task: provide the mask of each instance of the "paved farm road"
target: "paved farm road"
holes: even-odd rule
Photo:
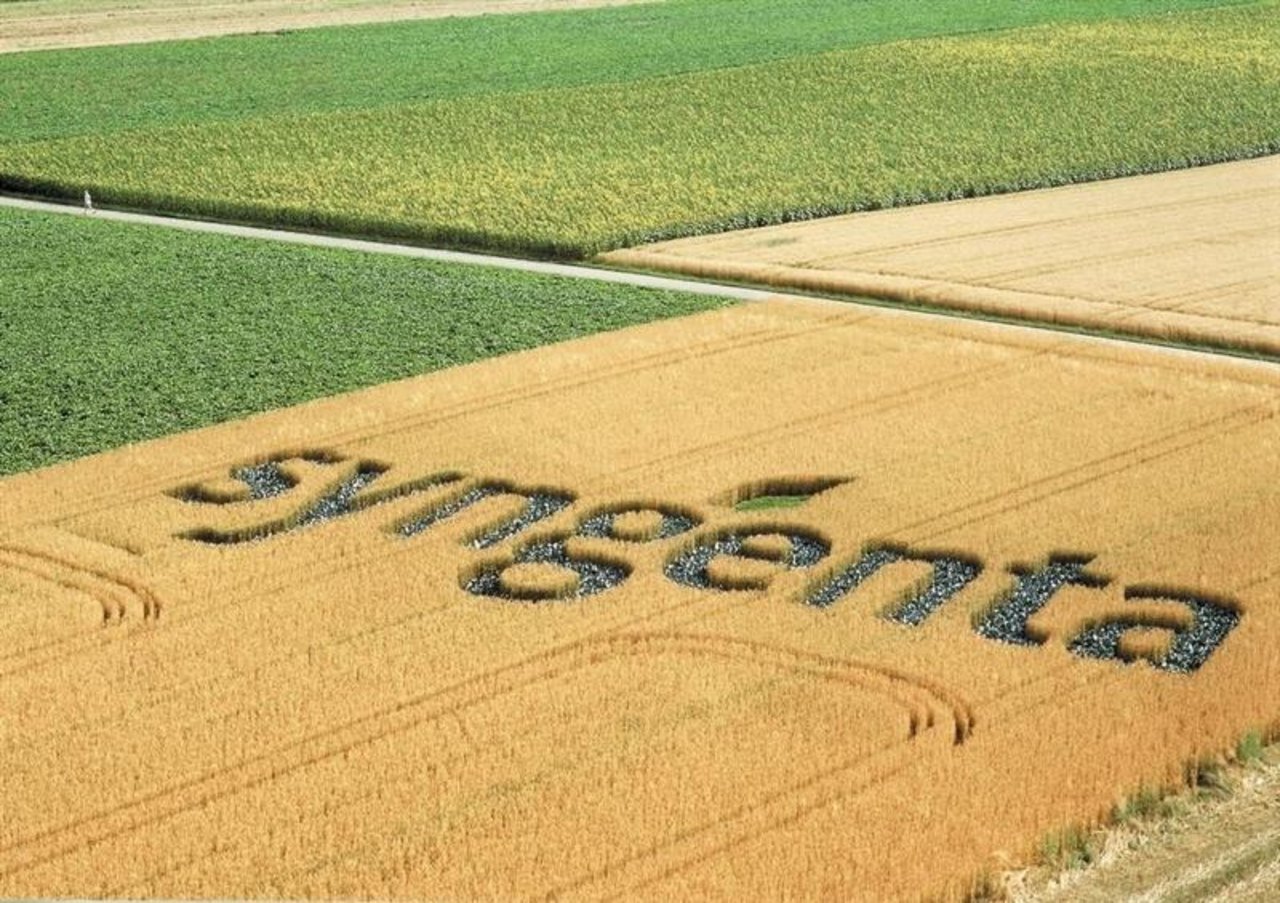
[[[417,246],[337,237],[318,234],[229,224],[220,222],[97,209],[90,214],[75,206],[0,196],[0,206],[82,216],[89,215],[103,219],[315,246],[404,256],[453,263],[462,263],[521,270],[532,273],[574,278],[587,278],[600,281],[726,297],[747,301],[757,301],[776,296],[776,292],[759,290],[672,277],[656,276],[591,267],[421,247]]]
[[[78,206],[0,195],[0,206],[78,216],[90,215],[108,220],[314,246],[396,255],[436,261],[498,267],[545,275],[591,279],[605,282],[726,297],[742,301],[757,302],[786,296],[785,291],[753,288],[702,279],[691,279],[609,269],[593,266],[567,264],[332,236],[312,233],[238,225],[213,221],[100,209],[88,214]],[[1159,349],[1170,356],[1199,356],[1212,349],[1170,346]],[[944,310],[929,312],[916,309],[895,310],[902,316],[946,319],[952,316]],[[1148,343],[1149,339],[1119,335],[1095,335],[1098,341],[1107,343],[1137,341]],[[1276,369],[1274,361],[1262,360],[1255,363],[1258,368],[1274,375]],[[1055,328],[1053,324],[1028,320],[1024,326],[1034,328]],[[850,301],[831,301],[832,304],[845,305]],[[1023,329],[1022,325],[1012,325],[1011,330]],[[609,263],[611,255],[605,255],[604,260]]]

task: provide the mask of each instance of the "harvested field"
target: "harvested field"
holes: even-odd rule
[[[1149,813],[1126,816],[1120,825],[1092,837],[1094,861],[1089,867],[1051,874],[1038,868],[1005,876],[1010,898],[1017,903],[1110,903],[1119,899],[1155,903],[1266,903],[1280,898],[1280,765],[1274,761],[1274,750],[1271,761],[1212,768],[1212,784],[1154,803],[1146,796]]]
[[[1181,171],[994,197],[859,214],[659,243],[605,254],[604,262],[820,292],[885,298],[1178,341],[1224,346],[1280,356],[1280,157],[1273,156]]]
[[[210,3],[197,0],[133,0],[103,3],[86,0],[33,0],[29,2],[0,4],[0,53],[24,50],[79,47],[186,39],[210,36],[413,19],[502,14],[619,5],[647,0],[416,0],[236,0]]]
[[[1100,818],[1137,786],[1179,783],[1188,762],[1229,749],[1244,731],[1277,723],[1280,562],[1280,374],[1269,366],[815,302],[746,305],[526,352],[132,447],[0,482],[0,692],[4,705],[0,893],[8,896],[437,897],[573,895],[879,897],[962,891],[974,875],[1028,858],[1048,830]]]

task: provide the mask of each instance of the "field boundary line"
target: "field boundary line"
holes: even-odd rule
[[[724,339],[666,349],[636,357],[625,368],[603,365],[556,378],[535,389],[506,388],[424,413],[417,413],[393,420],[348,429],[328,435],[321,444],[336,448],[344,448],[430,425],[439,425],[459,418],[580,387],[597,379],[614,378],[654,369],[674,363],[690,354],[713,355],[795,338],[822,328],[822,324],[785,332],[774,329],[757,329]],[[49,521],[59,523],[89,514],[97,513],[123,501],[139,501],[178,482],[194,480],[207,475],[212,466],[202,466],[139,483],[124,492],[112,489],[91,498],[78,508],[56,510],[49,515]],[[361,388],[246,416],[261,417],[301,406],[320,403],[370,390],[377,386]],[[213,468],[234,463],[235,458],[219,459]],[[829,317],[821,323],[836,322],[839,317]],[[147,441],[164,441],[165,436]],[[204,429],[220,426],[214,423]]]
[[[470,252],[448,250],[364,239],[339,237],[318,233],[242,225],[211,220],[159,215],[94,207],[92,213],[78,206],[0,194],[0,206],[31,211],[77,215],[120,222],[158,226],[170,228],[342,250],[359,251],[422,259],[445,263],[466,264],[518,270],[539,275],[589,279],[646,288],[725,297],[741,301],[760,301],[776,297],[778,293],[773,291],[595,267]]]
[[[1199,330],[1220,325],[1214,318],[1176,310],[1131,307],[1103,300],[1035,292],[894,273],[846,270],[834,271],[784,265],[688,256],[643,249],[619,249],[600,256],[604,263],[647,271],[666,271],[693,277],[772,286],[778,291],[814,292],[826,296],[861,296],[912,305],[924,305],[965,314],[1010,319],[1033,326],[1105,331],[1116,337],[1188,345],[1209,353],[1245,353],[1280,358],[1280,330],[1260,328],[1255,336],[1216,334]],[[1248,324],[1266,328],[1270,324]]]
[[[138,4],[117,9],[47,12],[28,17],[16,16],[0,19],[19,34],[0,39],[0,54],[149,44],[167,41],[189,41],[212,37],[245,36],[345,26],[371,25],[488,15],[517,15],[550,11],[569,11],[647,3],[655,0],[504,0],[489,5],[463,0],[434,4],[404,0],[342,5],[280,2],[251,4],[227,2],[161,6]],[[247,14],[247,18],[228,15],[236,12]]]
[[[951,282],[871,273],[872,282],[844,287],[783,282],[765,273],[723,272],[719,261],[621,249],[594,258],[598,265],[573,264],[412,245],[202,219],[98,208],[89,214],[82,207],[0,192],[0,208],[84,216],[121,222],[272,241],[296,245],[383,254],[464,265],[486,266],[543,275],[595,280],[608,283],[718,297],[747,302],[775,301],[839,306],[849,311],[870,308],[907,317],[921,317],[1021,331],[1066,334],[1085,344],[1093,342],[1242,365],[1273,378],[1280,358],[1280,336],[1247,345],[1204,344],[1200,337],[1185,339],[1170,330],[1143,329],[1121,319],[1109,320],[1098,311],[1118,307],[1108,302],[1077,300],[1089,309],[1078,317],[1058,312],[1037,320],[1023,308],[1011,310],[998,303],[989,307],[954,304],[934,296]],[[902,280],[921,284],[896,293],[881,280],[898,284]],[[774,272],[784,268],[768,265],[749,265],[748,269]],[[717,273],[682,264],[716,264]],[[1039,302],[1063,300],[1050,295],[1033,297]],[[688,276],[655,274],[654,268]],[[1028,294],[995,289],[1010,296]],[[960,288],[978,293],[977,288],[956,284]],[[924,286],[926,297],[915,289]],[[800,273],[824,275],[800,269]]]

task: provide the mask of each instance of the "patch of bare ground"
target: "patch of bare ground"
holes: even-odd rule
[[[624,5],[648,0],[411,0],[232,0],[208,4],[193,0],[115,0],[106,3],[87,0],[31,0],[19,3],[0,4],[0,52],[148,42],[218,35],[414,19],[502,14]]]
[[[1035,191],[849,215],[659,243],[603,255],[608,263],[834,294],[860,295],[1142,336],[1280,355],[1280,158],[1274,156],[1198,168]]]
[[[1006,874],[993,895],[1021,903],[1100,903],[1123,900],[1163,903],[1270,901],[1280,899],[1280,745],[1274,745],[1248,761],[1203,769],[1195,788],[1167,797],[1141,796],[1129,801],[1128,809],[1115,826],[1085,839],[1091,864],[1083,868],[1057,869],[1044,866]]]

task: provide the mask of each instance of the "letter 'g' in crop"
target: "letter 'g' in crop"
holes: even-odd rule
[[[681,585],[695,588],[727,591],[747,589],[759,590],[767,588],[768,581],[752,581],[749,585],[727,584],[712,575],[710,568],[713,561],[722,556],[732,556],[773,565],[779,570],[796,569],[812,567],[829,554],[831,548],[826,541],[817,536],[790,529],[786,531],[765,527],[740,529],[736,531],[703,537],[697,544],[675,556],[666,566],[665,571],[668,578]],[[756,538],[781,537],[788,546],[783,552],[756,547],[749,541]]]
[[[462,582],[463,588],[474,595],[528,602],[541,602],[592,596],[621,585],[631,574],[631,567],[621,560],[606,555],[575,553],[570,550],[568,537],[562,537],[531,543],[520,548],[509,563],[486,566]],[[578,524],[574,535],[584,538],[604,540],[617,545],[666,541],[697,527],[697,520],[690,515],[663,506],[631,505],[618,507],[590,515]],[[574,572],[576,580],[570,593],[560,594],[552,590],[528,589],[516,596],[504,582],[503,575],[515,565],[538,563],[555,565]],[[618,524],[625,517],[652,520],[653,530],[647,535],[619,535]]]

